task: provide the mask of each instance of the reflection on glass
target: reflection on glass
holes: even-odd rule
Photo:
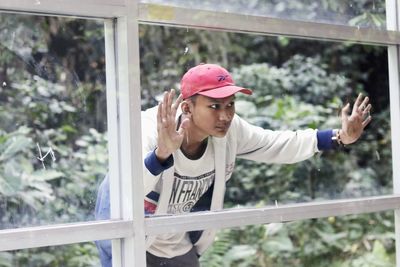
[[[232,72],[236,84],[253,90],[253,96],[236,95],[236,113],[249,122],[267,129],[277,130],[314,128],[323,129],[340,128],[338,112],[348,101],[352,102],[359,92],[369,96],[373,106],[372,114],[373,120],[357,143],[339,149],[318,154],[306,161],[296,164],[266,164],[243,160],[237,160],[232,177],[226,184],[225,207],[277,205],[288,203],[350,198],[390,194],[392,190],[392,176],[390,126],[390,115],[387,62],[387,52],[385,47],[355,44],[248,35],[243,34],[182,29],[156,26],[141,25],[140,29],[141,33],[141,62],[143,94],[143,109],[155,106],[164,88],[179,88],[179,82],[185,71],[201,62],[216,63],[222,65]],[[158,205],[155,198],[153,204]]]
[[[0,266],[5,267],[25,266],[34,267],[55,267],[59,266],[68,267],[86,267],[101,266],[95,244],[93,243],[79,243],[81,244],[76,244],[41,248],[29,249],[4,252],[0,252]]]
[[[380,213],[356,215],[308,220],[282,224],[278,223],[246,227],[238,229],[228,229],[220,231],[214,244],[200,259],[204,266],[246,266],[274,266],[278,267],[291,266],[305,266],[309,267],[330,266],[395,266],[395,240],[393,211]]]
[[[221,12],[234,13],[249,15],[265,16],[279,18],[305,21],[318,22],[361,27],[370,27],[380,29],[386,29],[385,0],[346,0],[342,1],[332,0],[310,1],[270,0],[230,0],[226,1],[210,0],[206,1],[166,0],[143,0],[140,2],[148,3],[169,5],[179,7]]]
[[[202,62],[220,64],[231,71],[236,85],[253,89],[253,96],[236,94],[235,106],[237,114],[250,123],[272,130],[291,130],[311,128],[330,129],[341,127],[338,111],[348,102],[352,103],[359,92],[369,96],[373,105],[373,120],[357,143],[318,154],[308,160],[295,164],[267,164],[241,159],[237,160],[235,166],[226,164],[226,172],[234,172],[226,185],[224,208],[273,206],[290,203],[352,198],[390,194],[392,190],[392,174],[390,128],[390,112],[386,47],[381,47],[356,44],[249,35],[242,34],[142,25],[140,31],[143,110],[156,105],[164,88],[180,88],[179,82],[183,74],[190,68]],[[322,221],[313,220],[285,225],[255,226],[239,234],[221,232],[216,241],[214,249],[200,258],[204,266],[220,265],[237,266],[317,266],[319,260],[327,254],[333,257],[342,252],[342,257],[329,260],[345,261],[358,259],[361,265],[364,255],[371,257],[389,257],[388,262],[392,262],[393,248],[393,238],[369,240],[367,233],[391,233],[393,229],[392,216],[384,215],[337,218]],[[197,197],[200,180],[210,174],[216,165],[202,157],[190,163],[179,166],[172,177],[169,191],[164,189],[165,176],[161,179],[156,175],[152,176],[155,186],[145,188],[145,205],[147,214],[178,214],[209,209],[216,196],[224,193],[223,189],[215,194],[216,183],[210,186],[196,203],[191,203],[192,197]],[[184,233],[159,235],[147,250],[158,257],[174,257],[188,251],[194,242],[200,254],[212,241],[211,235],[196,233],[190,234]],[[182,160],[185,155],[179,151],[174,154],[174,159]],[[206,162],[204,175],[197,174],[201,170],[201,161]],[[177,176],[184,168],[191,169],[186,174]],[[202,155],[208,155],[209,141]],[[143,126],[146,131],[155,124],[149,124]],[[204,126],[204,120],[197,120],[198,125]],[[199,176],[195,183],[188,180]],[[274,231],[278,235],[270,237]]]
[[[0,229],[63,222],[69,222],[93,219],[94,206],[98,181],[106,171],[108,163],[106,132],[105,71],[103,25],[101,21],[8,14],[1,14],[0,19],[0,179]]]

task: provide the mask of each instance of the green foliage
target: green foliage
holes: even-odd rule
[[[284,165],[266,165],[242,160],[237,163],[236,171],[227,187],[226,206],[231,207],[238,205],[262,206],[271,204],[384,194],[390,192],[392,185],[390,119],[386,48],[346,43],[320,42],[283,37],[257,36],[234,33],[140,25],[141,75],[143,108],[154,105],[158,94],[164,90],[178,86],[179,78],[190,67],[201,62],[218,63],[232,70],[237,84],[254,89],[253,97],[238,97],[237,111],[250,122],[271,129],[330,128],[339,126],[338,110],[359,92],[367,93],[374,103],[373,121],[359,142],[336,153],[326,152],[300,164]],[[107,158],[104,42],[102,25],[94,20],[2,14],[0,18],[0,197],[0,222],[2,228],[80,221],[92,219],[97,185],[107,170]],[[393,213],[374,214],[312,220],[283,224],[260,225],[220,231],[216,241],[201,259],[203,266],[239,266],[243,267],[284,266],[393,266],[394,259]],[[339,20],[352,26],[384,28],[384,1],[322,1],[318,4],[314,1],[242,1],[235,1],[260,12],[299,19]],[[0,266],[99,266],[95,244],[90,243],[0,253]],[[57,159],[53,162],[50,158],[45,159],[46,171],[38,159],[38,145],[46,152],[53,147]]]
[[[212,246],[212,249],[208,250],[209,252],[201,256],[200,260],[202,265],[204,266],[217,267],[222,266],[225,264],[226,260],[224,256],[227,254],[231,246],[232,239],[229,232],[221,231],[218,236],[215,240]]]
[[[379,0],[321,0],[317,2],[310,0],[295,1],[287,0],[233,0],[217,1],[210,0],[206,1],[190,1],[191,8],[230,12],[263,16],[277,17],[302,21],[310,21],[325,22],[344,25],[348,24],[354,26],[350,23],[354,18],[358,18],[368,14],[374,16],[384,16],[385,12],[385,1]],[[375,27],[384,29],[384,24],[379,23],[373,18],[368,16],[362,22],[361,26]],[[183,7],[187,7],[187,1],[183,0],[170,0],[169,3]]]
[[[360,141],[339,152],[327,152],[299,164],[283,165],[272,165],[260,164],[249,161],[239,161],[227,189],[226,206],[231,207],[238,204],[254,206],[270,204],[366,196],[390,193],[391,177],[391,159],[389,134],[390,124],[387,108],[374,115],[375,120]],[[378,214],[353,216],[296,222],[282,225],[252,226],[240,231],[226,230],[233,237],[227,245],[235,251],[242,246],[247,246],[246,251],[255,251],[256,257],[244,256],[240,259],[235,258],[230,266],[387,266],[393,265],[394,255],[393,216],[387,213],[382,215]],[[280,68],[266,64],[254,64],[240,67],[234,70],[235,80],[254,90],[254,101],[249,101],[247,97],[239,97],[237,108],[237,112],[253,123],[271,129],[298,129],[310,127],[329,128],[340,127],[337,113],[347,95],[353,93],[350,88],[350,80],[341,74],[328,73],[327,65],[321,63],[319,57],[311,58],[296,56],[283,64]],[[229,256],[228,250],[221,258]],[[213,248],[208,253],[213,254]]]
[[[61,266],[68,267],[90,267],[101,266],[97,254],[97,249],[93,243],[84,243],[80,244],[76,244],[54,247],[23,250],[11,252],[0,252],[0,267],[23,267],[27,266],[32,267],[57,267]]]
[[[105,136],[92,129],[76,141],[77,147],[73,149],[65,143],[54,142],[51,146],[55,149],[59,158],[56,162],[46,161],[46,164],[51,164],[50,168],[43,169],[36,159],[37,147],[31,140],[30,133],[26,128],[22,128],[15,132],[1,136],[3,141],[0,145],[0,163],[4,168],[0,168],[0,190],[3,210],[1,219],[3,227],[10,227],[14,225],[33,224],[48,222],[69,222],[86,220],[92,217],[97,182],[106,172],[108,157]],[[52,143],[55,136],[61,136],[57,130],[44,133]],[[43,209],[45,205],[48,209]],[[54,215],[58,213],[60,217]]]
[[[106,133],[105,87],[104,80],[104,53],[103,26],[97,22],[72,19],[65,19],[2,14],[0,30],[1,43],[0,48],[0,204],[0,229],[68,222],[92,220],[98,183],[107,171],[108,157]],[[0,266],[99,266],[99,261],[94,243],[89,243],[0,253]],[[48,153],[51,148],[54,154],[54,161],[49,153],[42,163],[39,158]],[[91,66],[80,73],[78,66]]]
[[[393,231],[393,212],[386,213],[355,215],[311,220],[288,223],[273,223],[266,225],[249,226],[238,229],[232,229],[222,230],[213,246],[201,258],[202,266],[212,266],[216,262],[222,266],[236,267],[240,266],[253,267],[265,267],[269,266],[280,267],[289,266],[310,267],[347,266],[351,267],[360,266],[394,266],[394,233],[388,234]]]
[[[374,131],[368,130],[363,138],[356,144],[350,146],[340,153],[327,152],[302,163],[291,165],[268,165],[247,161],[239,161],[228,190],[228,205],[263,202],[273,204],[275,200],[287,202],[350,197],[355,197],[388,193],[391,179],[391,160],[390,145],[387,134],[390,128],[386,110],[376,115],[378,128],[387,136],[378,137]],[[318,57],[313,59],[300,56],[295,56],[279,68],[265,64],[257,64],[242,66],[234,70],[235,79],[246,87],[253,88],[254,93],[251,99],[240,96],[237,105],[237,112],[251,122],[265,128],[278,130],[291,129],[318,128],[322,129],[340,127],[340,121],[337,115],[338,111],[343,104],[341,99],[346,98],[351,92],[349,79],[344,78],[342,74],[329,73],[326,65],[321,63]],[[382,169],[382,162],[386,167]]]
[[[386,18],[384,14],[376,14],[369,12],[368,12],[363,13],[363,14],[353,18],[349,21],[349,25],[354,26],[361,27],[359,26],[366,27],[376,26],[379,28],[383,28],[386,24],[385,25],[385,20]]]

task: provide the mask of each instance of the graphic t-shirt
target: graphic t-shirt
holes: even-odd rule
[[[211,142],[208,142],[205,152],[200,159],[194,160],[189,159],[183,154],[181,150],[176,151],[173,155],[174,159],[174,181],[171,196],[170,194],[167,214],[180,214],[189,212],[194,205],[209,188],[213,184],[215,176],[215,166],[214,151]],[[163,234],[158,236],[147,251],[159,257],[172,257],[185,254],[193,247],[187,233],[179,233],[177,234]]]

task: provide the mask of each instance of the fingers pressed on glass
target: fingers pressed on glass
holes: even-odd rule
[[[364,121],[362,122],[368,121],[366,120],[371,120],[371,117],[370,112],[372,108],[372,106],[373,105],[369,104],[364,108],[366,109],[363,109],[362,114]]]
[[[367,107],[368,106],[369,98],[367,97],[366,96],[362,102],[359,107],[359,111],[363,112]]]
[[[362,123],[363,128],[364,128],[369,124],[372,119],[372,118],[369,114],[364,121]]]
[[[348,103],[342,108],[341,112],[343,117],[343,115],[348,115],[350,108],[350,103]]]
[[[162,125],[162,103],[161,101],[158,105],[157,118],[157,124],[159,130]]]
[[[174,94],[175,96],[175,91],[172,89],[171,89],[168,94],[167,102],[167,106],[166,111],[167,109],[167,115],[170,115],[171,110],[171,106],[173,102]]]
[[[372,107],[372,106],[373,105],[369,104],[363,109],[363,113],[369,113]]]
[[[174,112],[174,117],[179,106],[182,101],[182,94],[180,94],[173,105],[172,108]]]
[[[357,111],[359,108],[362,102],[362,94],[360,93],[357,98],[353,106],[353,112]]]
[[[165,123],[166,121],[167,114],[168,98],[168,92],[164,92],[163,100],[161,104],[162,106],[161,110],[162,110],[161,114],[162,122]]]

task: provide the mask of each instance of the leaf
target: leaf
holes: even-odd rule
[[[279,235],[281,236],[276,236],[269,238],[265,244],[263,245],[263,249],[271,253],[278,254],[285,251],[288,252],[293,251],[294,249],[293,243],[289,237],[285,235]]]
[[[270,223],[265,226],[267,229],[266,233],[268,236],[272,236],[277,234],[280,233],[283,227],[283,223]]]
[[[224,259],[225,261],[230,263],[236,261],[243,259],[247,259],[255,255],[257,251],[256,250],[255,248],[249,245],[237,245],[233,247],[225,254]]]
[[[29,175],[28,178],[30,180],[43,181],[47,181],[55,179],[63,176],[64,174],[61,172],[60,172],[53,170],[38,170]]]
[[[37,196],[31,192],[27,193],[24,193],[20,194],[20,197],[23,202],[24,203],[28,205],[35,210],[38,210],[43,207],[42,206],[40,202],[38,200]]]
[[[31,144],[31,139],[24,136],[12,136],[12,137],[8,139],[4,146],[5,147],[3,152],[1,153],[0,157],[0,161],[13,157],[16,154],[28,148]]]
[[[377,27],[381,27],[383,26],[384,20],[382,20],[382,18],[378,15],[370,14],[371,19],[372,17],[373,22]]]
[[[254,103],[249,101],[241,100],[237,100],[235,103],[235,107],[237,112],[242,115],[249,116],[256,115],[257,113],[257,109]]]
[[[0,187],[3,194],[7,196],[14,195],[23,188],[22,180],[21,177],[22,173],[18,171],[14,161],[6,163],[4,168],[4,172],[0,178]]]
[[[343,240],[347,237],[348,234],[346,232],[332,233],[327,233],[322,231],[318,229],[315,229],[315,231],[321,238],[325,243],[331,246],[338,247],[336,248],[340,249],[342,248],[342,244],[338,241]]]
[[[17,192],[16,187],[17,186],[13,184],[8,181],[8,179],[6,179],[2,176],[0,174],[0,192],[1,194],[6,196],[10,196],[16,193]]]
[[[49,183],[43,182],[37,182],[30,184],[29,187],[38,191],[36,193],[35,191],[35,196],[39,196],[37,197],[42,198],[52,199],[53,197],[52,195],[53,191]],[[32,190],[29,194],[33,195],[34,194]]]
[[[74,143],[78,146],[83,147],[86,147],[90,144],[86,141],[81,139],[79,140],[78,140]]]
[[[372,252],[375,257],[376,257],[377,261],[377,262],[386,263],[384,262],[388,263],[390,262],[390,258],[389,258],[387,253],[383,245],[379,240],[375,240],[374,243]]]
[[[373,249],[371,252],[367,252],[362,255],[359,257],[351,261],[351,266],[358,267],[370,266],[379,267],[388,267],[395,266],[392,259],[389,256],[387,252],[382,244],[379,240],[375,240],[374,242]]]
[[[1,252],[0,255],[0,266],[3,267],[10,267],[14,266],[13,263],[13,254],[9,252]]]
[[[77,129],[74,127],[70,125],[66,124],[67,125],[64,125],[61,127],[62,131],[69,133],[77,133]]]

